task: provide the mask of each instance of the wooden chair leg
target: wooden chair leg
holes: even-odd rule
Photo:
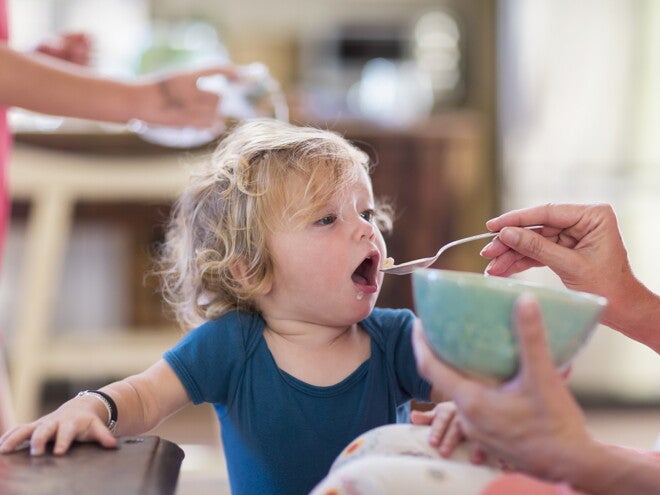
[[[1,333],[0,336],[0,436],[15,424],[13,402],[7,372],[7,367],[5,361],[5,352]]]
[[[16,332],[10,360],[12,384],[14,395],[14,411],[19,422],[34,421],[39,416],[41,388],[46,377],[44,354],[48,353],[50,342],[50,327],[60,274],[69,237],[73,213],[73,200],[66,190],[53,188],[37,195],[33,201],[26,234],[26,242],[16,321]]]

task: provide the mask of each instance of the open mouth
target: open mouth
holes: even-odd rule
[[[351,276],[352,281],[357,285],[366,286],[376,286],[377,264],[377,256],[369,256],[363,260],[353,273]]]

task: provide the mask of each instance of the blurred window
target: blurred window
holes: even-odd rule
[[[660,3],[655,0],[580,0],[499,0],[498,85],[499,130],[503,189],[503,211],[548,202],[606,202],[614,205],[633,268],[638,277],[655,292],[660,292],[660,267],[657,247],[660,243],[660,231],[655,227],[660,206],[660,61]],[[657,378],[660,373],[660,359],[653,351],[613,331],[598,331],[574,369],[572,384],[625,399],[659,401],[660,397]],[[526,273],[523,277],[536,278],[545,283],[555,279],[546,269]]]
[[[128,76],[136,72],[138,58],[148,36],[149,24],[149,0],[8,0],[11,44],[17,49],[28,50],[44,39],[64,31],[84,31],[92,36],[94,43],[93,65],[102,73],[118,76]]]

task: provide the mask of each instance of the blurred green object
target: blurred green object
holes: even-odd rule
[[[140,56],[136,70],[138,74],[147,74],[166,70],[185,69],[229,63],[229,57],[226,47],[221,43],[217,31],[210,23],[200,20],[188,22],[174,22],[154,21],[149,35],[150,39]]]
[[[506,380],[514,376],[518,368],[518,354],[512,313],[515,301],[522,293],[530,293],[538,299],[546,327],[549,346],[556,366],[560,368],[569,364],[594,331],[607,302],[605,298],[563,288],[554,288],[510,278],[491,277],[476,273],[431,269],[421,269],[412,273],[415,308],[422,322],[426,336],[431,346],[442,360],[463,372],[489,382]]]
[[[146,74],[169,68],[181,68],[191,64],[191,60],[194,59],[194,53],[185,48],[179,48],[168,45],[152,45],[141,54],[138,70],[140,74]]]

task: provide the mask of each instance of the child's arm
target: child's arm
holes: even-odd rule
[[[115,431],[117,435],[141,434],[152,429],[167,417],[188,404],[190,400],[185,389],[175,373],[164,360],[160,360],[144,372],[106,386],[100,389],[112,398],[117,407],[117,423]],[[7,453],[12,451],[25,440],[30,440],[30,448],[33,455],[43,454],[47,443],[51,440],[55,441],[53,453],[64,454],[74,440],[86,442],[95,441],[106,447],[115,447],[116,439],[106,426],[108,422],[108,411],[104,403],[91,395],[76,396],[62,405],[55,411],[33,422],[15,427],[0,438],[0,453]]]

